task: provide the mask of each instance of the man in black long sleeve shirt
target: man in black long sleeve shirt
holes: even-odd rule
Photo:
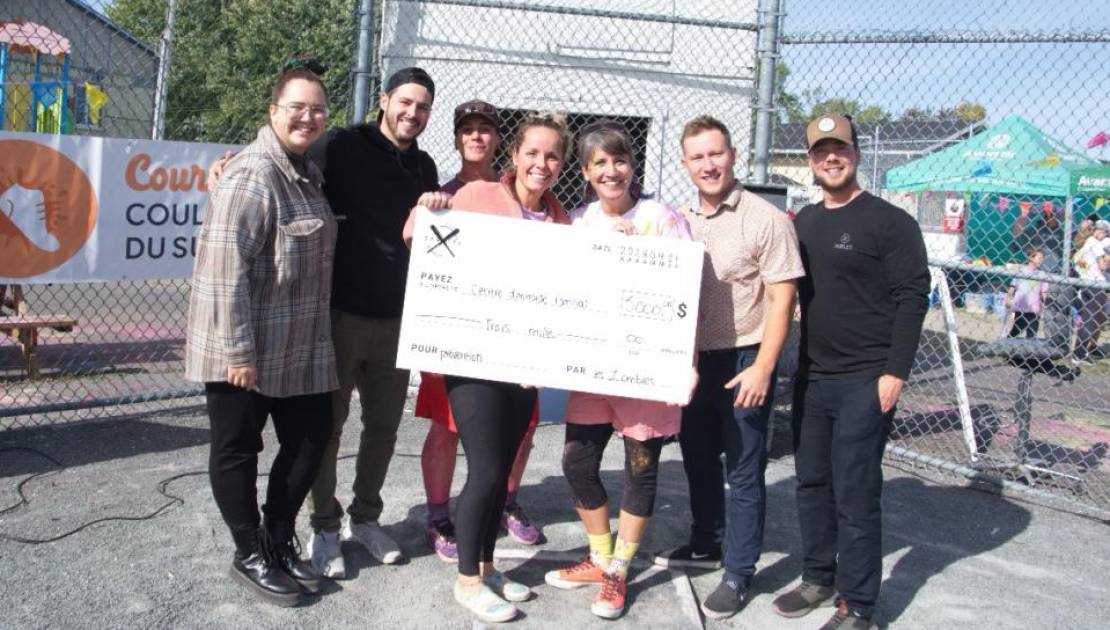
[[[808,161],[823,194],[822,202],[805,207],[794,219],[806,275],[798,284],[802,316],[801,354],[793,407],[798,509],[804,557],[802,584],[775,599],[774,609],[784,616],[797,617],[806,614],[839,592],[837,611],[825,628],[870,628],[882,574],[881,523],[882,458],[896,403],[911,370],[926,312],[929,280],[925,245],[918,225],[907,213],[861,189],[855,176],[860,157],[855,130],[847,116],[822,116],[807,127]]]
[[[438,177],[435,161],[416,144],[429,119],[435,88],[431,78],[421,68],[404,68],[391,75],[381,95],[379,121],[333,130],[310,148],[309,154],[325,174],[324,192],[340,223],[336,245],[331,304],[332,330],[340,388],[333,394],[333,430],[310,495],[312,535],[308,548],[314,567],[327,577],[344,578],[345,564],[340,545],[343,509],[336,497],[338,448],[354,388],[359,390],[362,427],[352,487],[353,495],[342,537],[361,543],[380,562],[391,564],[404,559],[400,547],[377,523],[383,509],[381,491],[390,463],[409,383],[409,371],[395,368],[409,252],[402,239],[402,229],[411,208],[418,204],[437,206]]]

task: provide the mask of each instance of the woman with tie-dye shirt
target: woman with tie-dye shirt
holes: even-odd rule
[[[665,439],[678,433],[681,420],[681,408],[660,402],[572,391],[568,400],[563,467],[579,516],[585,528],[591,554],[574,565],[547,573],[544,580],[552,586],[569,589],[596,584],[600,587],[590,610],[602,618],[616,618],[624,612],[628,569],[637,550],[653,510],[661,448]],[[634,161],[631,141],[624,127],[612,121],[602,121],[585,127],[579,135],[579,155],[584,177],[596,199],[571,213],[572,225],[593,229],[614,230],[630,235],[653,236],[692,239],[686,219],[673,208],[644,196],[633,183]],[[605,448],[614,431],[622,435],[627,463],[616,540],[610,530],[608,498],[597,474]]]

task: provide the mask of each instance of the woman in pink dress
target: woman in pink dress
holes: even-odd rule
[[[574,497],[576,510],[585,528],[591,554],[575,565],[547,573],[544,580],[551,586],[568,589],[600,584],[591,609],[597,616],[613,619],[624,612],[628,569],[637,550],[653,510],[660,454],[665,439],[679,432],[681,408],[660,402],[572,391],[568,400],[563,469]],[[590,229],[615,230],[631,236],[644,235],[691,239],[688,223],[675,209],[643,195],[632,182],[635,165],[631,141],[624,127],[613,121],[601,121],[585,127],[579,135],[578,148],[583,174],[597,199],[571,212],[572,224]],[[614,431],[622,436],[625,452],[625,479],[615,543],[610,528],[608,497],[598,474],[603,453]]]

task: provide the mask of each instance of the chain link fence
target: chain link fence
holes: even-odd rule
[[[1097,220],[1110,218],[1109,121],[1103,93],[1110,52],[1110,9],[1097,3],[1015,0],[987,5],[949,0],[903,10],[875,0],[844,6],[810,0],[749,0],[731,3],[659,0],[527,2],[500,0],[286,0],[228,3],[193,0],[10,0],[0,6],[0,23],[34,22],[55,35],[36,35],[47,48],[65,38],[67,54],[8,51],[4,84],[3,129],[145,138],[153,133],[160,48],[172,4],[174,17],[165,106],[165,139],[247,143],[262,121],[268,86],[284,59],[309,51],[327,64],[333,125],[346,125],[355,109],[359,23],[371,24],[369,111],[374,113],[379,79],[409,64],[426,68],[437,82],[436,106],[419,145],[435,157],[444,182],[460,168],[449,114],[456,104],[478,97],[502,108],[501,134],[507,139],[525,112],[566,112],[572,132],[601,117],[622,121],[633,135],[638,177],[646,190],[669,203],[688,203],[695,193],[678,160],[681,126],[695,115],[709,113],[728,124],[740,153],[738,174],[765,163],[768,182],[785,186],[793,210],[820,196],[807,165],[803,125],[825,112],[852,114],[859,128],[862,184],[916,216],[925,235],[935,282],[912,381],[904,395],[893,432],[891,456],[896,461],[1020,486],[1105,512],[1109,510],[1110,364],[1098,334],[1106,318],[1105,244]],[[122,403],[160,404],[197,391],[180,377],[188,285],[184,279],[126,283],[23,286],[31,312],[68,314],[77,324],[41,330],[38,379],[31,379],[13,341],[0,338],[0,428],[111,414]],[[583,183],[573,152],[554,191],[569,209],[581,203]],[[751,155],[759,111],[772,112],[767,155]],[[760,65],[776,61],[772,110],[757,88]],[[760,29],[774,19],[779,38],[760,44]]]
[[[903,396],[892,437],[892,458],[966,476],[1008,481],[1103,511],[1109,511],[1110,367],[1098,334],[1106,319],[1105,232],[1095,233],[1096,221],[1110,216],[1106,139],[1105,77],[1110,58],[1110,7],[1085,2],[1045,3],[1021,0],[985,4],[948,1],[893,10],[884,2],[854,3],[850,11],[828,3],[786,0],[776,96],[777,109],[769,171],[790,187],[795,208],[819,196],[805,158],[804,127],[809,118],[827,112],[852,114],[859,131],[861,183],[918,218],[928,245],[934,288],[912,380]]]
[[[324,77],[330,92],[332,124],[347,125],[351,105],[358,3],[351,0],[285,0],[233,3],[192,0],[6,0],[0,4],[0,116],[2,130],[130,138],[164,137],[169,140],[248,143],[264,120],[271,83],[284,62],[300,53],[310,52],[329,68]],[[200,393],[198,387],[181,379],[189,285],[185,278],[135,282],[29,284],[0,287],[0,406],[0,429],[143,411],[179,404]],[[164,58],[165,96],[158,100],[163,38],[172,44]],[[57,325],[32,328],[13,327],[46,318]],[[30,237],[34,230],[12,223]]]
[[[412,64],[425,68],[436,82],[436,108],[419,145],[435,157],[443,180],[450,178],[460,166],[453,139],[451,110],[458,104],[477,97],[501,108],[503,145],[495,165],[507,167],[506,145],[525,113],[539,110],[566,113],[571,133],[602,117],[620,122],[629,130],[636,151],[637,175],[645,190],[670,203],[686,203],[695,192],[678,160],[678,139],[685,121],[708,112],[723,121],[739,140],[745,138],[752,123],[756,49],[756,1],[731,3],[726,11],[713,3],[649,0],[543,3],[466,0],[386,0],[382,7],[380,61],[381,77]],[[572,150],[553,190],[568,209],[580,206],[584,183],[576,156]],[[738,171],[747,171],[747,153],[741,156]]]

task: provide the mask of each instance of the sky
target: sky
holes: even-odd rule
[[[781,55],[792,72],[786,88],[794,93],[821,87],[827,97],[840,96],[878,105],[897,114],[909,107],[950,107],[966,99],[986,105],[989,123],[1011,114],[1019,114],[1072,147],[1083,150],[1088,139],[1100,130],[1110,131],[1110,43],[1068,44],[1053,43],[975,44],[814,45],[784,45]],[[1023,34],[1049,32],[1100,32],[1110,40],[1110,0],[851,0],[785,0],[784,35],[798,35],[804,33],[877,33],[899,31],[1001,33]],[[1091,156],[1110,161],[1110,148],[1089,150]]]
[[[881,106],[897,115],[908,107],[949,108],[966,99],[986,105],[989,123],[1011,114],[1019,114],[1070,146],[1083,150],[1088,139],[1099,131],[1110,131],[1110,43],[1070,44],[1007,44],[786,45],[781,56],[792,72],[786,88],[797,94],[809,89],[822,88],[826,97],[846,97]],[[960,31],[1021,34],[1071,31],[1100,32],[1110,40],[1110,0],[800,0],[782,0],[786,13],[782,31],[787,36],[808,33],[888,33],[896,30],[934,33]],[[674,0],[624,0],[618,8],[651,13],[674,11]],[[753,0],[705,3],[706,18],[727,18],[719,13],[729,6],[748,16]],[[546,4],[612,8],[612,2],[583,0],[535,0]],[[1090,156],[1110,161],[1110,147],[1088,151]],[[101,11],[110,0],[84,0]]]

